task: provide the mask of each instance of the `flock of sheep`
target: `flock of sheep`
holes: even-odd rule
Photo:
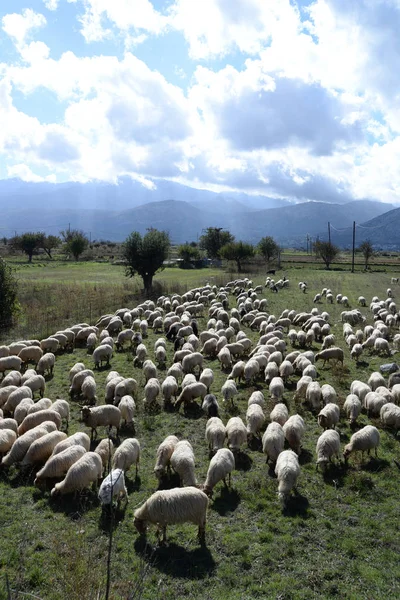
[[[346,461],[352,452],[377,452],[381,436],[375,425],[368,425],[355,432],[343,450],[336,426],[344,413],[352,428],[357,429],[357,419],[364,408],[368,416],[379,417],[381,426],[397,431],[400,427],[400,373],[392,373],[387,382],[381,373],[373,372],[367,382],[353,381],[341,411],[335,389],[329,384],[319,385],[316,362],[344,364],[344,350],[337,345],[330,314],[315,306],[308,312],[297,312],[288,308],[279,315],[269,314],[263,286],[253,287],[252,282],[248,278],[232,281],[220,288],[208,284],[181,295],[161,296],[156,302],[146,301],[132,309],[122,308],[111,314],[102,316],[95,325],[78,324],[42,340],[25,340],[0,347],[0,448],[1,468],[36,468],[35,485],[43,490],[51,486],[51,497],[80,491],[103,479],[98,494],[102,505],[128,498],[124,475],[134,465],[137,471],[140,457],[140,440],[134,437],[127,438],[115,448],[113,439],[119,441],[120,427],[130,428],[134,436],[138,413],[162,410],[191,411],[197,400],[207,418],[205,437],[211,458],[204,484],[198,485],[193,447],[189,440],[170,435],[161,443],[154,458],[154,482],[167,480],[172,469],[178,474],[183,487],[156,491],[134,514],[134,523],[139,533],[145,533],[148,523],[158,524],[165,539],[167,524],[190,522],[197,524],[200,540],[204,539],[208,503],[215,487],[221,480],[228,487],[238,457],[253,439],[260,439],[265,458],[275,469],[278,496],[285,506],[300,474],[299,457],[306,425],[300,413],[290,414],[283,394],[296,382],[295,409],[310,410],[323,431],[316,442],[316,465],[325,470],[333,458],[343,455]],[[353,358],[358,361],[364,351],[388,355],[400,347],[399,316],[390,288],[384,301],[375,296],[369,305],[371,325],[359,309],[342,311],[343,336]],[[69,372],[70,400],[46,398],[46,377],[50,378],[57,367],[57,354],[85,345],[91,356],[92,370],[83,363],[76,363]],[[144,384],[111,370],[105,381],[104,402],[100,401],[95,369],[109,366],[115,352],[123,352],[127,346],[134,356],[134,365],[142,371]],[[61,428],[68,429],[70,401],[80,401],[82,422],[89,428],[69,436]],[[248,396],[246,412],[232,417],[224,424],[221,413],[241,411],[235,400],[239,394]],[[214,371],[206,364],[217,359],[225,380],[220,390],[215,389]],[[314,304],[334,302],[333,292],[325,288],[314,297]],[[291,287],[288,280],[274,281],[268,277],[266,287],[276,290]],[[105,428],[109,435],[90,451],[99,428]],[[161,335],[151,349],[146,342],[149,331]],[[349,308],[348,298],[338,293],[335,301]],[[300,281],[298,288],[305,293],[308,285]],[[172,364],[168,364],[168,352],[174,350]],[[359,306],[366,308],[366,299],[359,297]],[[251,393],[246,390],[251,386],[261,388]],[[310,349],[321,343],[319,353]],[[267,415],[267,401],[272,408]]]

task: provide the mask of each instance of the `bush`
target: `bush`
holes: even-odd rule
[[[12,326],[14,320],[19,310],[19,304],[17,300],[17,292],[18,286],[16,278],[13,275],[11,267],[7,265],[3,259],[0,259],[0,329],[5,329]]]

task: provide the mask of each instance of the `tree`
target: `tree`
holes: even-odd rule
[[[264,257],[265,261],[268,263],[274,258],[278,257],[280,250],[279,246],[274,239],[270,235],[265,237],[261,238],[257,246],[257,251],[260,255]]]
[[[125,241],[123,247],[123,257],[126,262],[126,275],[132,277],[137,273],[142,278],[146,294],[151,291],[153,278],[156,272],[163,269],[163,262],[167,259],[170,246],[170,241],[168,233],[164,231],[160,231],[151,227],[143,237],[137,232],[132,232]]]
[[[179,258],[181,258],[183,262],[182,263],[182,268],[193,268],[193,262],[200,259],[200,254],[199,249],[191,244],[186,243],[179,246],[177,250]]]
[[[323,241],[317,240],[314,245],[316,256],[323,260],[328,270],[330,269],[330,265],[339,253],[339,248],[333,244],[329,242],[325,242]]]
[[[227,260],[231,260],[236,262],[238,271],[240,274],[242,266],[242,262],[254,256],[255,251],[253,245],[240,241],[238,242],[231,242],[225,245],[221,248],[220,253],[221,257]]]
[[[370,240],[365,240],[365,241],[361,243],[358,249],[358,251],[362,252],[362,253],[364,257],[365,270],[369,269],[368,268],[369,259],[374,255],[374,251],[373,246]]]
[[[220,257],[220,249],[224,246],[234,241],[234,236],[228,231],[224,231],[222,228],[210,227],[206,229],[206,233],[201,236],[199,243],[200,247],[206,251],[208,257],[212,259],[216,259]]]
[[[37,253],[38,250],[41,246],[41,241],[44,234],[40,232],[28,232],[17,236],[13,237],[10,242],[13,248],[17,249],[27,254],[29,263],[31,263],[33,254]]]
[[[43,248],[46,253],[49,257],[51,260],[52,256],[51,253],[53,249],[57,248],[61,243],[61,239],[57,236],[51,235],[47,236],[43,234],[43,237],[40,243],[40,247]]]
[[[83,231],[79,230],[66,230],[60,232],[64,242],[64,248],[67,253],[73,255],[76,261],[78,261],[81,254],[85,251],[89,244],[89,240]]]
[[[11,326],[16,315],[19,309],[19,304],[17,300],[18,283],[12,272],[11,268],[4,260],[0,258],[0,330]]]

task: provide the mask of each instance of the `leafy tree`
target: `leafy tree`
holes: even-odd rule
[[[52,250],[58,247],[61,243],[61,239],[57,236],[52,235],[46,236],[43,233],[43,237],[40,243],[40,245],[44,250],[51,260],[52,256],[52,253],[51,255]]]
[[[19,310],[19,304],[17,300],[17,281],[12,272],[11,268],[4,260],[0,258],[0,330],[11,326],[15,317]]]
[[[365,241],[361,243],[358,249],[363,255],[364,257],[365,270],[369,269],[368,268],[369,259],[374,255],[374,251],[373,246],[370,240],[365,240]]]
[[[191,244],[186,243],[179,246],[177,250],[179,258],[183,260],[182,264],[182,268],[190,268],[193,266],[193,262],[200,259],[200,254],[199,249]]]
[[[41,241],[44,234],[40,232],[27,232],[17,236],[13,237],[10,241],[12,247],[23,252],[27,254],[29,264],[32,260],[33,254],[37,253],[38,250],[41,246]]]
[[[278,257],[280,249],[276,241],[270,235],[265,237],[261,238],[257,246],[257,251],[260,255],[264,257],[265,261],[268,263],[274,258]]]
[[[227,260],[236,261],[237,269],[239,273],[241,272],[242,262],[254,256],[255,252],[253,245],[240,241],[238,242],[231,242],[225,245],[221,248],[220,253],[221,257]]]
[[[220,257],[220,249],[224,246],[234,241],[234,236],[228,231],[224,231],[222,228],[210,227],[206,229],[206,233],[201,236],[199,242],[200,248],[206,251],[208,257],[212,259],[216,259]]]
[[[123,257],[127,264],[126,271],[126,275],[132,277],[137,273],[143,279],[144,287],[147,293],[151,292],[153,278],[156,272],[163,269],[163,262],[167,259],[170,246],[170,241],[168,233],[164,231],[160,231],[151,227],[143,237],[137,232],[132,232],[125,241],[123,247]]]
[[[73,255],[76,261],[78,261],[81,254],[85,251],[89,244],[89,240],[83,231],[79,230],[67,230],[59,232],[61,235],[65,244],[64,248],[67,253]]]
[[[330,265],[334,260],[339,253],[339,248],[332,243],[323,241],[317,240],[314,245],[316,256],[323,260],[328,270],[330,269]]]

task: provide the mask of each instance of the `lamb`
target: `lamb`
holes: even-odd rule
[[[223,397],[223,401],[226,402],[230,401],[232,407],[234,405],[233,400],[233,399],[238,393],[238,391],[235,382],[231,380],[226,380],[223,385],[221,389],[221,392]]]
[[[228,449],[224,448],[220,448],[213,457],[210,462],[205,482],[202,490],[210,497],[212,497],[213,489],[218,482],[223,480],[225,487],[231,486],[231,473],[235,467],[235,459],[233,453]],[[227,486],[226,479],[228,475],[228,484]]]
[[[134,514],[134,525],[140,534],[146,534],[147,521],[161,527],[163,536],[161,541],[166,543],[166,529],[168,524],[191,522],[198,526],[198,537],[203,541],[205,536],[206,516],[208,504],[208,498],[206,494],[200,490],[194,487],[188,487],[183,489],[177,488],[155,492]]]
[[[344,358],[344,353],[342,349],[338,347],[331,347],[321,351],[315,355],[315,361],[324,360],[323,365],[324,367],[326,362],[332,359],[343,364]]]
[[[114,426],[116,429],[116,434],[118,438],[121,416],[121,412],[118,407],[111,405],[101,405],[103,406],[91,407],[83,406],[81,410],[83,420],[86,426],[91,427],[91,439],[97,436],[97,428],[100,426],[108,426],[110,433]]]
[[[343,454],[346,463],[351,453],[355,451],[361,451],[362,456],[366,450],[370,454],[370,449],[375,449],[375,455],[377,458],[377,450],[380,440],[380,435],[378,429],[372,425],[367,425],[355,433],[351,436],[350,443],[345,446]]]
[[[84,404],[92,406],[96,404],[97,400],[96,392],[97,386],[94,377],[89,375],[83,380],[81,388],[81,392]]]
[[[251,404],[247,409],[246,413],[247,433],[249,437],[252,437],[258,435],[261,429],[264,427],[265,417],[261,407],[257,404]]]
[[[160,480],[165,473],[165,469],[170,467],[170,460],[173,453],[179,441],[175,435],[170,435],[165,438],[158,448],[157,451],[156,463],[154,468],[154,472],[157,478]]]
[[[267,458],[266,460],[275,463],[280,453],[283,451],[284,447],[285,435],[281,425],[276,422],[271,422],[268,426],[262,437],[262,441],[263,453],[266,454]]]
[[[361,411],[361,403],[357,395],[353,394],[349,394],[346,398],[343,408],[345,412],[351,426],[355,426],[354,425]]]
[[[98,497],[102,505],[111,505],[114,497],[117,497],[117,504],[119,505],[122,496],[128,503],[128,493],[125,484],[124,471],[121,469],[113,469],[106,478],[102,482],[98,493]]]
[[[13,356],[9,356],[1,357],[0,360],[0,373],[3,373],[8,370],[12,370],[21,371],[21,369],[22,361],[20,357],[12,355]]]
[[[16,440],[17,436],[16,432],[11,429],[0,429],[0,457],[2,457],[9,452],[12,446]]]
[[[118,407],[120,410],[122,419],[125,425],[131,427],[135,431],[134,417],[136,410],[136,405],[134,400],[132,396],[128,395],[124,395],[118,405]]]
[[[339,422],[340,416],[340,410],[338,405],[334,403],[327,403],[318,414],[318,424],[326,430],[332,427],[335,429],[335,425]]]
[[[86,451],[90,451],[90,438],[86,433],[82,432],[77,432],[62,442],[58,443],[52,452],[52,456],[56,455],[56,454],[60,453],[66,449],[75,445],[83,447]]]
[[[270,421],[272,422],[276,422],[283,426],[286,421],[287,421],[289,416],[288,414],[288,410],[285,404],[281,403],[277,403],[273,409],[270,414]]]
[[[278,496],[284,507],[286,504],[290,493],[293,487],[295,487],[300,471],[300,467],[297,455],[291,450],[284,450],[278,456],[275,468],[275,473],[277,477],[279,485],[278,486]]]
[[[304,421],[300,415],[296,414],[290,417],[283,426],[283,430],[287,441],[290,447],[299,455],[301,451],[301,439],[305,430],[305,425]]]
[[[51,491],[51,496],[53,497],[66,494],[79,492],[88,487],[92,483],[96,483],[102,477],[103,466],[100,456],[94,452],[87,452],[73,464],[69,468],[64,479],[59,483],[57,483]]]
[[[25,380],[24,386],[25,386],[31,389],[33,396],[36,391],[40,392],[39,393],[40,397],[43,397],[45,389],[45,380],[43,376],[41,375],[36,375],[32,377],[30,377],[26,382]]]
[[[204,399],[202,405],[202,410],[206,413],[208,417],[217,417],[219,413],[219,406],[218,402],[216,398],[213,394],[207,394]]]
[[[99,442],[94,451],[100,456],[103,466],[103,472],[108,469],[109,464],[114,451],[114,444],[110,438],[105,438]]]
[[[136,473],[136,477],[138,472],[138,466],[140,458],[140,445],[139,441],[135,438],[126,438],[116,450],[113,457],[112,462],[112,467],[121,469],[126,473],[132,465],[135,465]]]
[[[188,440],[182,440],[177,443],[171,456],[170,463],[175,472],[177,473],[184,486],[196,486],[197,484],[194,470],[195,468],[195,459],[192,446]]]
[[[203,383],[199,382],[194,382],[196,383],[191,383],[183,388],[181,394],[179,395],[175,405],[178,409],[182,403],[189,404],[193,402],[197,398],[201,398],[202,402],[207,393],[207,388]]]
[[[383,405],[380,411],[380,417],[383,427],[392,428],[390,429],[400,430],[400,407],[399,407],[393,403],[388,403]]]
[[[95,367],[99,369],[105,361],[106,366],[108,366],[111,358],[113,354],[113,348],[107,344],[103,343],[96,348],[93,352],[92,356],[94,361]]]
[[[336,456],[339,460],[340,446],[340,437],[338,432],[334,430],[325,430],[317,440],[316,449],[317,458],[316,467],[320,466],[322,470],[324,470],[328,462],[331,462],[332,456]]]
[[[36,463],[45,463],[52,453],[55,446],[60,442],[66,439],[67,435],[63,432],[57,431],[53,431],[41,437],[33,442],[30,446],[21,463],[21,466],[28,466],[33,465]]]
[[[45,372],[50,375],[53,375],[53,372],[55,364],[55,355],[50,352],[42,356],[37,364],[36,370],[38,375],[45,375]]]
[[[7,455],[3,457],[1,464],[6,467],[8,467],[14,464],[22,461],[26,453],[33,442],[46,434],[56,430],[56,426],[54,422],[48,422],[43,423],[36,427],[28,431],[24,434],[17,438]]]
[[[241,446],[247,442],[247,431],[241,418],[239,417],[232,417],[228,422],[226,426],[226,436],[228,440],[228,446],[231,451],[235,454],[239,452]]]

